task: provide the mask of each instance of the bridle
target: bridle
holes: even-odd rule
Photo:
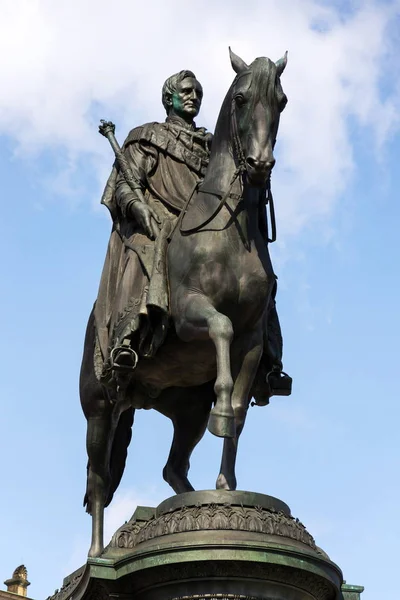
[[[220,212],[230,197],[238,200],[242,198],[244,184],[242,181],[242,193],[238,195],[231,192],[236,180],[246,172],[246,160],[239,135],[234,93],[232,93],[230,112],[230,121],[232,136],[233,152],[236,168],[227,190],[223,195],[218,191],[204,188],[201,181],[196,183],[171,233],[171,237],[177,227],[182,235],[190,235],[198,232],[211,222]],[[196,191],[200,191],[203,193],[221,197],[220,201],[217,207],[210,217],[209,217],[199,225],[187,229],[183,229],[183,221],[190,203]],[[268,221],[267,224],[267,243],[273,243],[276,239],[276,225],[274,205],[271,190],[271,175],[270,173],[265,190],[266,197],[265,204],[269,206],[271,226],[271,238],[268,237]],[[234,83],[236,83],[237,77]]]

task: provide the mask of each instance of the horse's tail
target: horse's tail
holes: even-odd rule
[[[112,448],[110,460],[110,484],[107,499],[106,497],[105,508],[111,503],[114,494],[120,483],[125,467],[128,449],[132,435],[132,428],[134,417],[134,409],[130,408],[121,414],[115,433]]]

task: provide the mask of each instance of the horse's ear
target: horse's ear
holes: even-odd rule
[[[229,51],[231,63],[234,70],[237,74],[249,69],[248,65],[237,55],[232,51],[230,47],[229,46]]]
[[[282,74],[286,66],[287,62],[287,60],[288,52],[286,51],[283,57],[276,62],[277,74],[277,75],[279,78]]]

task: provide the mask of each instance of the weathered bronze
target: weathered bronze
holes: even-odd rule
[[[301,522],[292,516],[288,506],[275,498],[261,494],[220,490],[186,493],[166,500],[157,507],[138,507],[131,519],[117,530],[100,558],[89,558],[86,567],[66,578],[63,588],[50,600],[106,600],[110,598],[139,600],[343,600],[341,589],[343,580],[341,571],[316,544],[312,536]],[[347,600],[359,600],[359,596],[346,594]]]
[[[183,71],[165,81],[162,97],[167,113],[166,123],[150,123],[132,130],[120,149],[111,123],[102,122],[100,130],[110,141],[117,158],[101,201],[109,208],[114,222],[98,296],[87,327],[80,383],[81,403],[88,422],[87,445],[89,460],[85,504],[93,519],[91,557],[99,556],[103,550],[103,510],[110,502],[123,475],[135,408],[154,408],[173,420],[174,438],[163,476],[177,494],[194,490],[187,477],[191,452],[208,428],[214,434],[225,438],[217,489],[236,490],[235,466],[237,446],[252,396],[257,404],[267,404],[271,394],[289,395],[292,381],[282,370],[282,338],[275,305],[276,281],[267,246],[275,231],[270,179],[275,160],[273,152],[281,113],[287,102],[280,80],[288,56],[275,63],[267,58],[258,58],[249,66],[231,51],[231,62],[236,75],[223,103],[213,137],[193,122],[199,111],[203,90],[191,71]],[[266,209],[269,202],[273,234],[269,239]]]

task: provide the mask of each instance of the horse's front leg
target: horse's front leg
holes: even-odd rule
[[[233,336],[233,327],[229,318],[216,310],[211,304],[208,298],[201,296],[191,296],[185,298],[185,310],[181,312],[179,318],[175,319],[176,330],[179,337],[184,341],[210,338],[213,342],[216,350],[217,375],[214,387],[216,398],[216,403],[210,414],[208,425],[209,431],[218,437],[232,438],[235,434],[234,413],[232,409],[231,398],[233,386],[230,363],[230,347]]]
[[[220,470],[216,485],[217,489],[235,490],[237,485],[235,471],[238,444],[239,438],[244,426],[247,413],[252,385],[257,371],[262,354],[263,348],[263,337],[262,330],[257,330],[245,338],[241,337],[236,340],[233,350],[232,364],[232,368],[235,380],[232,397],[232,406],[235,417],[235,438],[224,440],[224,446]]]

